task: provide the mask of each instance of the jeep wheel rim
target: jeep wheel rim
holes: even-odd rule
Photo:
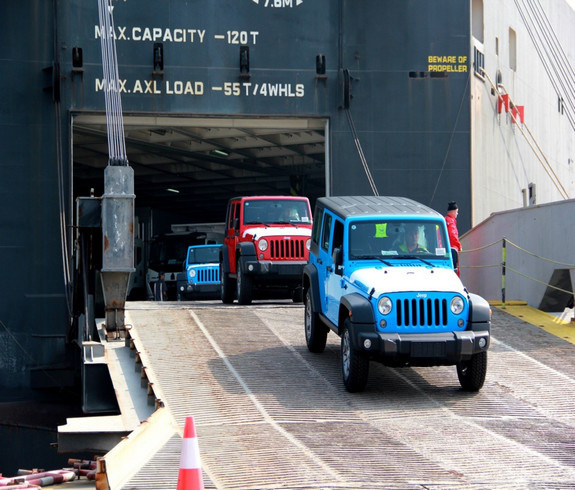
[[[350,344],[349,331],[345,330],[343,337],[342,348],[342,364],[344,376],[346,379],[349,377],[350,367]]]

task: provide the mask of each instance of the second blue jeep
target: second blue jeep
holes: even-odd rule
[[[340,336],[340,351],[343,383],[349,392],[362,391],[367,384],[370,360],[390,366],[422,366],[455,365],[460,383],[464,390],[477,391],[483,386],[487,368],[487,352],[490,341],[491,308],[484,299],[467,291],[454,270],[445,220],[439,213],[410,199],[398,197],[321,197],[316,204],[309,262],[304,269],[303,280],[306,343],[311,352],[324,352],[329,330]]]
[[[189,247],[184,265],[184,272],[178,275],[177,294],[178,301],[189,299],[214,299],[219,298],[220,286],[220,275],[219,271],[220,267],[219,258],[221,245],[198,245]]]

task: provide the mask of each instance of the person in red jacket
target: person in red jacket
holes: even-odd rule
[[[461,244],[459,240],[459,235],[457,227],[458,206],[455,201],[451,201],[448,203],[447,214],[445,220],[447,225],[450,247],[458,252],[454,254],[455,264],[455,270],[459,276],[459,261],[458,256],[462,249]]]

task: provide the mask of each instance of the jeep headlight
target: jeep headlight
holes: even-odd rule
[[[258,243],[258,249],[263,252],[267,250],[268,246],[268,243],[266,239],[260,239]]]
[[[194,278],[196,275],[196,271],[195,269],[191,269],[189,272],[190,278]]]
[[[459,296],[454,296],[456,297],[453,297],[450,303],[450,308],[452,313],[456,315],[460,314],[463,311],[464,307],[464,303],[463,299]]]
[[[311,239],[308,239],[306,242],[306,247],[308,251],[311,249]]]
[[[392,309],[392,302],[390,298],[385,296],[384,296],[379,299],[378,304],[378,308],[379,312],[383,315],[386,315],[390,313]]]

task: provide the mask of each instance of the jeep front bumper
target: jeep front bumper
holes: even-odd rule
[[[292,280],[298,283],[301,283],[303,269],[307,262],[275,262],[267,261],[247,260],[241,262],[242,268],[242,272],[248,275],[255,276],[259,276],[257,280],[264,280],[268,276],[270,281],[278,280]]]
[[[473,355],[487,350],[490,342],[489,326],[486,330],[462,331],[431,333],[405,334],[373,332],[373,327],[365,330],[356,324],[352,336],[355,349],[367,354],[372,358],[388,365],[409,365],[418,366],[451,365],[470,359]]]
[[[185,296],[202,295],[219,293],[220,289],[220,283],[203,283],[199,284],[183,283],[185,284],[180,284],[178,288],[180,295]]]

